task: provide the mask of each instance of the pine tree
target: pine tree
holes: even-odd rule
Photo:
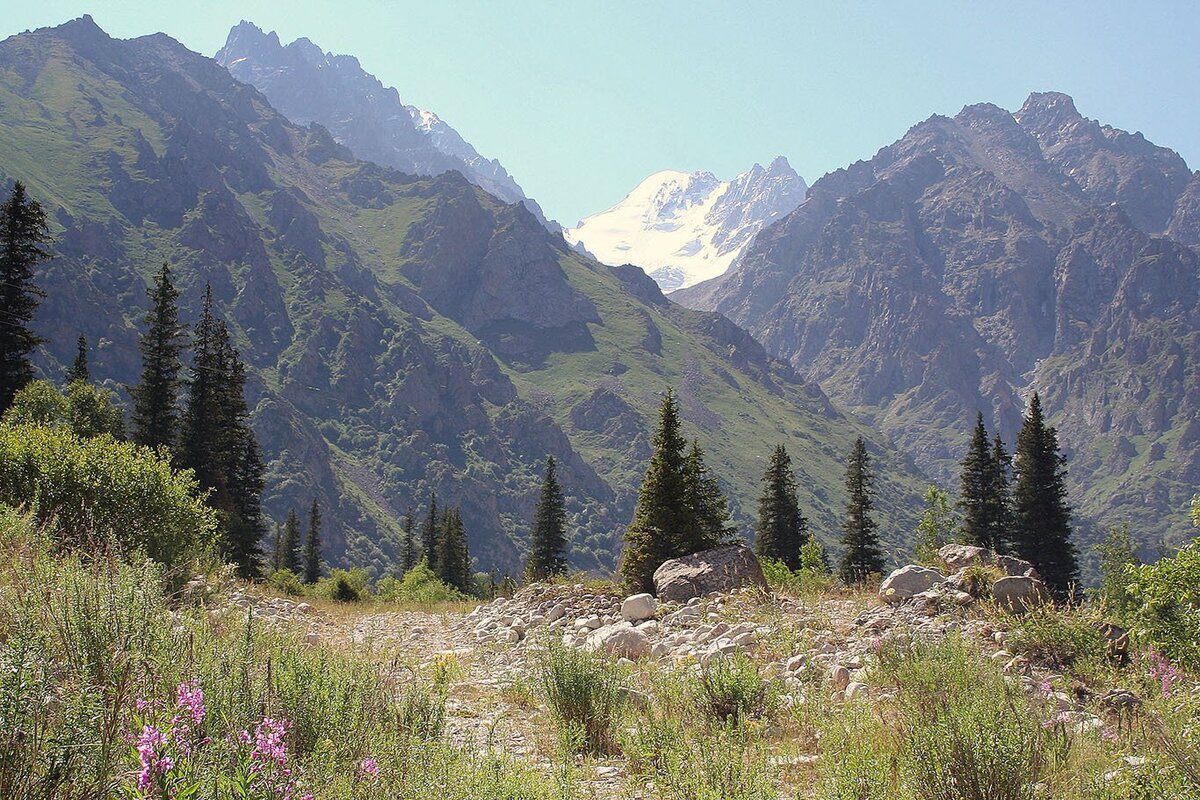
[[[308,584],[314,584],[319,580],[321,571],[321,514],[318,502],[315,497],[310,508],[309,519],[304,551],[304,568],[303,581]]]
[[[557,479],[556,460],[552,456],[547,458],[545,475],[534,517],[531,541],[531,550],[527,566],[527,575],[530,581],[544,580],[550,577],[565,574],[567,570],[567,561],[565,557],[566,539],[566,513],[564,497]]]
[[[294,575],[301,576],[301,567],[299,550],[300,542],[300,525],[298,517],[294,509],[290,509],[282,528],[279,548],[280,554],[279,568],[291,571]]]
[[[272,552],[270,566],[272,572],[278,571],[283,568],[283,531],[278,522],[273,523],[272,540]]]
[[[869,514],[872,508],[871,489],[873,478],[870,469],[870,459],[863,439],[859,437],[855,442],[849,459],[846,477],[848,500],[845,520],[843,524],[843,545],[844,549],[839,572],[843,581],[850,583],[863,581],[872,574],[882,572],[884,561],[876,531],[878,525]]]
[[[179,461],[181,465],[192,469],[201,488],[211,490],[207,501],[218,513],[222,522],[220,548],[223,556],[236,565],[243,576],[252,577],[257,573],[261,543],[265,530],[261,507],[261,495],[265,482],[265,468],[257,442],[249,423],[249,412],[245,400],[245,369],[232,342],[227,326],[214,314],[212,294],[210,286],[206,292],[200,319],[196,326],[188,396],[181,422]]]
[[[1035,391],[1030,403],[1017,442],[1015,465],[1016,480],[1014,494],[1014,543],[1017,554],[1032,563],[1053,593],[1060,598],[1066,598],[1079,579],[1076,551],[1071,539],[1071,513],[1067,501],[1065,460],[1059,449],[1056,430],[1045,423],[1039,396]]]
[[[40,300],[46,294],[34,284],[34,268],[51,257],[48,248],[50,240],[45,212],[37,201],[28,197],[23,183],[16,182],[9,198],[0,208],[0,415],[9,408],[16,393],[33,380],[31,354],[41,341],[29,327]]]
[[[926,505],[916,531],[916,555],[919,561],[929,563],[935,559],[940,548],[951,541],[954,526],[948,493],[935,485],[930,485],[923,497]]]
[[[90,374],[88,364],[88,347],[86,337],[80,332],[77,341],[77,353],[75,359],[67,373],[66,380],[68,385],[78,382],[88,383],[90,379]]]
[[[153,286],[148,291],[151,306],[145,318],[146,329],[139,342],[142,359],[141,381],[132,389],[134,441],[145,446],[174,448],[177,444],[179,423],[178,400],[181,386],[182,354],[186,338],[185,330],[178,318],[179,292],[171,282],[169,266],[164,263]]]
[[[436,492],[432,492],[427,516],[422,526],[422,550],[426,563],[430,570],[437,574],[438,540],[441,522],[439,516]]]
[[[1008,552],[1011,548],[1013,521],[1011,481],[1012,462],[1001,437],[997,433],[993,440],[990,454],[987,505],[987,526],[989,548],[998,553]]]
[[[404,522],[404,541],[401,564],[401,576],[408,573],[418,563],[419,555],[415,532],[415,522],[412,508],[410,507],[406,514]]]
[[[673,391],[668,389],[660,406],[659,425],[654,438],[654,451],[640,489],[633,519],[625,534],[625,546],[620,568],[621,575],[628,586],[637,591],[651,591],[653,587],[652,574],[664,561],[677,555],[679,537],[692,520],[683,502],[687,492],[687,459],[685,453],[686,441],[681,434],[678,404]]]
[[[703,452],[697,441],[693,440],[692,446],[685,459],[684,469],[685,479],[684,507],[691,520],[686,526],[678,531],[675,543],[675,555],[686,555],[715,547],[731,540],[733,533],[727,501],[720,488],[718,480],[706,465]]]
[[[441,530],[438,541],[438,568],[437,573],[443,582],[465,593],[471,592],[471,571],[466,532],[459,511],[454,508],[446,508],[442,515]]]
[[[801,549],[809,540],[807,521],[800,511],[796,478],[792,470],[790,457],[782,443],[774,448],[768,467],[762,479],[763,489],[759,499],[756,548],[759,557],[773,559],[784,563],[789,569],[796,570],[801,567]]]
[[[989,500],[992,490],[990,485],[993,473],[992,456],[982,413],[978,413],[976,425],[966,456],[961,463],[962,470],[959,497],[959,506],[962,512],[962,539],[965,543],[987,548],[992,548],[991,537],[992,526],[989,516]]]

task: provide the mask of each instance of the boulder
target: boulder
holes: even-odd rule
[[[938,556],[946,565],[951,572],[956,572],[966,567],[978,565],[989,566],[994,563],[995,555],[991,550],[977,546],[961,544],[946,544],[938,550]]]
[[[621,615],[624,620],[635,624],[641,621],[653,618],[656,611],[656,600],[650,593],[642,593],[627,597],[621,605]]]
[[[1019,576],[1030,577],[1040,579],[1040,576],[1030,562],[1013,556],[1003,555],[995,555],[995,565],[1007,576]]]
[[[595,629],[587,638],[585,648],[594,651],[601,651],[618,658],[627,658],[631,660],[639,660],[650,655],[652,646],[648,636],[642,631],[632,626],[627,622],[621,622]]]
[[[656,594],[661,601],[686,602],[692,598],[720,592],[727,592],[747,586],[767,589],[767,583],[758,559],[750,549],[741,543],[714,548],[692,555],[666,561],[655,571],[653,578]]]
[[[992,596],[998,605],[1017,614],[1023,613],[1045,603],[1049,598],[1042,580],[1027,576],[1006,576],[996,581],[992,588]]]
[[[889,603],[899,603],[925,591],[945,581],[945,576],[935,570],[920,566],[911,564],[893,571],[882,583],[879,590],[880,598]]]

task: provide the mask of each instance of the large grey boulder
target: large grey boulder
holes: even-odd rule
[[[993,598],[999,606],[1015,613],[1020,614],[1046,603],[1049,597],[1043,582],[1037,578],[1019,575],[1000,578],[993,584],[992,591]]]
[[[989,549],[977,546],[961,544],[948,544],[938,550],[938,556],[947,566],[950,572],[955,573],[972,566],[986,566],[995,567],[1008,576],[1024,576],[1036,578],[1040,577],[1030,562],[1013,556],[999,554]]]
[[[653,595],[645,593],[628,596],[621,605],[621,616],[627,621],[634,624],[654,617],[656,610],[656,602]]]
[[[767,583],[758,559],[750,549],[741,543],[722,546],[680,558],[666,561],[654,572],[653,579],[656,594],[661,601],[685,602],[691,598],[721,592],[727,592],[744,587],[756,587],[767,590]]]
[[[880,598],[886,602],[893,604],[900,603],[933,587],[944,582],[946,578],[939,571],[917,565],[910,564],[893,571],[881,584],[879,591]]]
[[[589,650],[604,652],[614,657],[638,660],[646,657],[651,653],[652,645],[646,633],[634,627],[628,622],[624,621],[596,629],[587,638],[585,647]]]

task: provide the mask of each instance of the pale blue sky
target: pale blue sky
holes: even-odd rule
[[[646,175],[660,169],[709,170],[724,178],[783,153],[810,183],[825,172],[872,154],[931,113],[955,114],[964,104],[987,100],[1014,111],[1033,89],[1071,93],[1082,113],[1172,147],[1200,168],[1200,50],[1196,47],[1200,5],[1193,2],[1025,2],[1017,0],[923,2],[675,2],[671,0],[577,0],[370,2],[273,2],[266,0],[47,0],[18,4],[5,0],[0,36],[90,13],[111,36],[127,37],[162,31],[209,56],[221,46],[230,27],[244,17],[288,41],[305,35],[327,50],[352,54],[409,102],[439,113],[486,155],[498,158],[550,215],[567,224],[614,203]]]

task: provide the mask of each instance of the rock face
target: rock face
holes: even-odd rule
[[[432,176],[456,169],[476,185],[508,203],[524,203],[541,222],[556,231],[559,226],[546,221],[537,203],[531,200],[497,160],[483,157],[436,113],[404,104],[396,88],[386,87],[353,56],[329,54],[305,37],[283,46],[275,32],[267,33],[246,20],[233,27],[224,46],[214,58],[239,80],[260,90],[277,109],[293,122],[304,125],[314,121],[330,130],[336,141],[348,147],[356,157],[417,175]]]
[[[1014,114],[990,104],[969,106],[953,117],[932,116],[870,159],[830,173],[813,184],[802,207],[761,232],[733,269],[721,278],[672,294],[680,303],[724,313],[835,398],[864,413],[942,482],[954,480],[978,409],[1011,445],[1030,389],[1037,389],[1067,455],[1075,509],[1101,523],[1126,518],[1145,540],[1189,536],[1185,516],[1178,514],[1200,478],[1200,297],[1199,180],[1175,152],[1083,117],[1066,95],[1039,92]]]
[[[757,558],[749,548],[739,544],[718,547],[689,556],[664,562],[654,573],[653,578],[656,594],[661,601],[680,602],[718,592],[727,592],[747,586],[767,589],[767,582]]]
[[[899,603],[925,591],[946,580],[945,576],[935,570],[916,565],[908,565],[892,572],[881,584],[879,591],[880,598],[889,603]]]
[[[634,264],[644,269],[667,292],[718,276],[733,264],[760,230],[795,209],[804,200],[806,185],[782,156],[765,168],[759,165],[729,181],[721,181],[708,172],[686,173],[666,170],[649,176],[617,205],[581,220],[576,227],[563,231],[568,241],[582,245],[602,262],[613,265]]]

